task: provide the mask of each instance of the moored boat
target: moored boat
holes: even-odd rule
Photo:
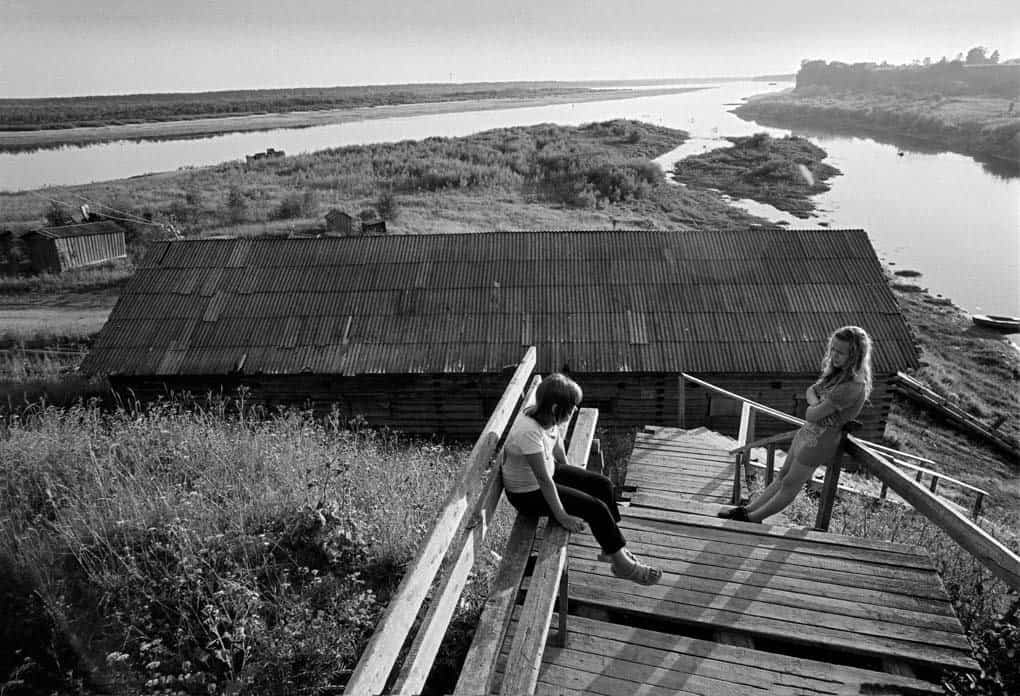
[[[1016,317],[996,315],[990,315],[974,314],[972,318],[973,323],[980,326],[1006,332],[1020,332],[1020,317]]]

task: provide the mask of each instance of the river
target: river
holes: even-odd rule
[[[800,133],[828,151],[830,162],[844,173],[830,181],[831,190],[817,197],[819,216],[801,221],[766,205],[745,201],[733,202],[754,214],[795,227],[863,228],[867,231],[880,257],[895,268],[915,270],[924,274],[913,281],[973,312],[1020,315],[1020,178],[995,173],[966,156],[883,144],[870,139],[816,130]],[[69,185],[214,164],[273,147],[293,154],[349,145],[468,134],[492,128],[543,123],[578,124],[615,118],[631,118],[690,131],[692,139],[658,160],[667,170],[678,158],[728,144],[721,138],[765,131],[780,137],[791,131],[764,127],[739,119],[728,111],[745,97],[791,86],[785,83],[737,82],[705,85],[705,89],[677,94],[608,101],[378,119],[308,128],[229,134],[197,139],[148,142],[127,141],[17,153],[0,153],[0,190],[25,190],[50,185]]]

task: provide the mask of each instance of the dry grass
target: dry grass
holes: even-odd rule
[[[295,411],[254,418],[239,402],[214,401],[188,409],[167,402],[144,412],[132,409],[105,414],[94,407],[40,408],[7,417],[0,439],[0,575],[44,602],[21,629],[41,631],[45,639],[3,659],[1,674],[20,667],[37,687],[55,655],[63,654],[69,671],[97,669],[89,678],[136,693],[161,693],[167,685],[188,694],[209,688],[276,688],[292,693],[313,693],[327,684],[342,683],[384,603],[432,521],[467,451],[456,446],[410,441],[331,418],[316,420]],[[461,611],[477,614],[489,564],[483,562]],[[30,597],[12,592],[5,595],[6,613],[32,606]]]

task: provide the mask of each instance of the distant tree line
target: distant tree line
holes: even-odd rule
[[[989,55],[987,49],[979,46],[967,52],[966,57],[961,53],[953,60],[942,59],[935,63],[928,58],[908,66],[895,66],[866,62],[850,64],[837,61],[804,60],[796,78],[797,89],[820,86],[844,90],[875,92],[893,92],[908,91],[928,93],[939,93],[945,96],[974,95],[989,95],[1015,98],[1020,91],[1020,63],[1000,64],[998,50]]]
[[[193,93],[175,93],[29,99],[0,99],[0,130],[36,130],[107,125],[298,111],[305,111],[442,101],[495,98],[538,97],[590,91],[585,88],[543,83],[478,83],[454,85],[434,84],[282,89]]]

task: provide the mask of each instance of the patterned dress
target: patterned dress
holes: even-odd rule
[[[845,424],[857,417],[862,409],[865,401],[865,390],[863,382],[849,381],[821,390],[821,404],[827,401],[836,407],[836,411],[817,422],[806,422],[797,432],[792,443],[789,456],[794,463],[815,468],[828,463],[833,457],[840,442],[842,429]]]

